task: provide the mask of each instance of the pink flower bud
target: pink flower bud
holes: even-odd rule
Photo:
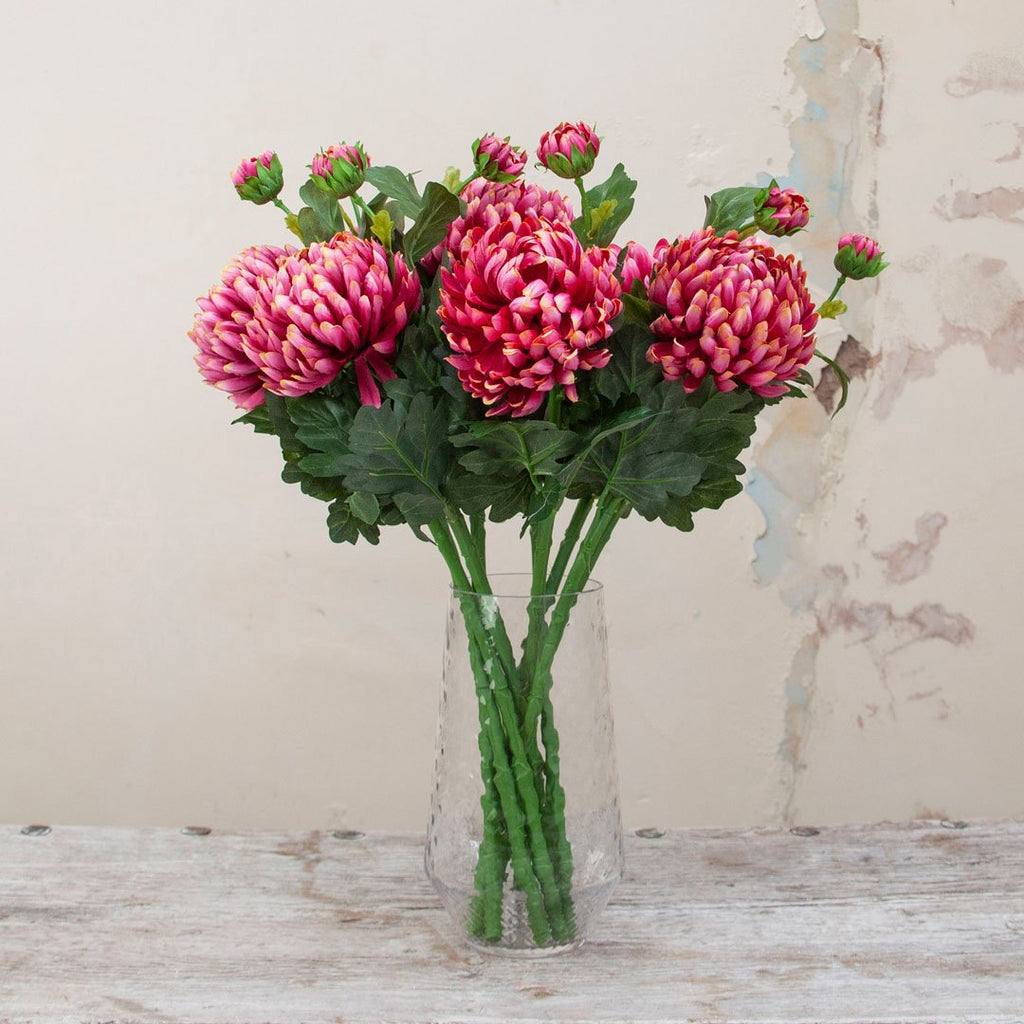
[[[792,235],[808,225],[810,212],[803,195],[793,189],[781,189],[774,184],[761,192],[756,199],[757,207],[754,218],[759,229],[770,235],[777,236]]]
[[[312,182],[325,193],[337,199],[344,199],[355,193],[365,180],[365,171],[370,165],[370,159],[359,143],[353,144],[342,143],[328,147],[314,156],[310,166]]]
[[[538,159],[545,167],[561,177],[571,179],[582,177],[592,169],[600,148],[600,140],[593,128],[582,122],[574,123],[562,122],[551,131],[542,136],[537,152]]]
[[[834,265],[839,273],[850,279],[857,280],[876,276],[890,264],[881,260],[884,255],[877,242],[868,236],[857,234],[846,234],[839,239]]]
[[[273,150],[267,150],[257,156],[244,159],[231,174],[232,181],[239,196],[245,200],[261,206],[275,199],[283,187],[283,171],[279,158]]]
[[[527,159],[525,151],[511,146],[508,137],[502,138],[492,134],[487,134],[476,140],[473,147],[474,165],[479,174],[488,181],[505,184],[516,180],[523,172]]]

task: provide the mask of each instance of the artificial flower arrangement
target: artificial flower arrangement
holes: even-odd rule
[[[886,265],[877,243],[862,235],[843,235],[834,262],[840,277],[827,301],[815,307],[800,260],[777,252],[770,239],[793,235],[809,225],[809,208],[800,193],[777,186],[727,188],[709,197],[702,227],[651,247],[614,241],[633,208],[635,184],[619,163],[601,184],[586,186],[602,142],[587,124],[561,123],[539,140],[538,165],[576,187],[580,201],[523,179],[527,153],[492,133],[475,140],[472,172],[464,179],[454,170],[420,190],[409,173],[372,163],[360,144],[332,145],[313,158],[296,214],[282,202],[283,167],[273,151],[243,161],[231,178],[243,200],[277,206],[303,245],[259,245],[236,255],[204,299],[190,334],[201,376],[244,411],[239,421],[280,439],[285,479],[326,504],[331,540],[377,544],[382,527],[404,524],[435,546],[447,565],[464,620],[480,712],[480,833],[467,930],[480,943],[501,943],[509,892],[520,894],[533,946],[572,944],[578,930],[572,897],[573,853],[568,837],[552,698],[555,662],[571,613],[617,523],[633,513],[688,532],[699,509],[714,508],[741,491],[742,453],[765,406],[801,396],[812,381],[806,366],[816,354],[846,378],[814,345],[817,321],[846,311],[836,294],[847,279],[875,277]],[[472,599],[493,594],[486,558],[486,522],[520,518],[532,552],[528,632],[517,653],[495,606]],[[555,519],[566,504],[573,509],[558,539]]]

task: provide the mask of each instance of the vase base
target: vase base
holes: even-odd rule
[[[463,936],[463,940],[472,948],[478,951],[489,955],[519,959],[539,959],[556,956],[577,950],[586,943],[586,939],[581,937],[570,942],[555,945],[537,946],[529,946],[503,945],[499,942],[492,943],[469,936]]]

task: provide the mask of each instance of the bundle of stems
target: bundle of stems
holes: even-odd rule
[[[553,536],[558,507],[529,526],[532,571],[527,634],[517,658],[487,574],[483,515],[465,517],[455,508],[429,524],[430,532],[450,571],[452,583],[464,619],[479,711],[483,828],[475,874],[475,890],[468,927],[473,936],[493,943],[501,940],[508,868],[512,874],[512,891],[524,893],[529,928],[537,945],[573,941],[576,927],[572,895],[573,855],[566,831],[565,794],[560,781],[559,740],[551,698],[554,662],[573,608],[617,522],[629,509],[623,499],[607,496],[578,502],[552,560]]]

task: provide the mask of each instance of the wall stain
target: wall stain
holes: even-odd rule
[[[973,219],[980,217],[989,217],[1014,223],[1024,223],[1024,189],[1016,188],[997,187],[983,192],[973,192],[966,190],[960,190],[949,196],[940,197],[934,208],[935,212],[945,220]]]
[[[1013,94],[1024,91],[1024,63],[1016,54],[985,52],[980,52],[970,56],[958,76],[946,81],[946,92],[951,96],[958,98],[970,97],[984,91],[995,91]]]
[[[916,541],[904,540],[895,545],[878,552],[873,552],[873,557],[885,563],[884,576],[888,582],[899,584],[908,582],[919,577],[930,568],[933,554],[942,531],[948,523],[947,517],[941,512],[931,512],[920,516],[915,523]]]
[[[868,371],[881,361],[881,357],[873,354],[852,335],[848,335],[841,343],[834,360],[852,381],[865,378]],[[826,365],[814,390],[814,396],[827,412],[833,413],[838,403],[841,393],[840,379],[831,366]]]
[[[899,328],[890,335],[890,345],[880,369],[880,383],[872,410],[879,419],[886,418],[909,383],[934,376],[940,354],[957,345],[973,345],[980,348],[990,366],[999,372],[1012,373],[1024,366],[1024,293],[1005,260],[977,253],[967,253],[953,259],[939,260],[931,270],[915,266],[910,269],[928,273],[939,316],[936,345],[928,348],[918,345],[913,339],[927,334],[926,329],[913,333]]]

